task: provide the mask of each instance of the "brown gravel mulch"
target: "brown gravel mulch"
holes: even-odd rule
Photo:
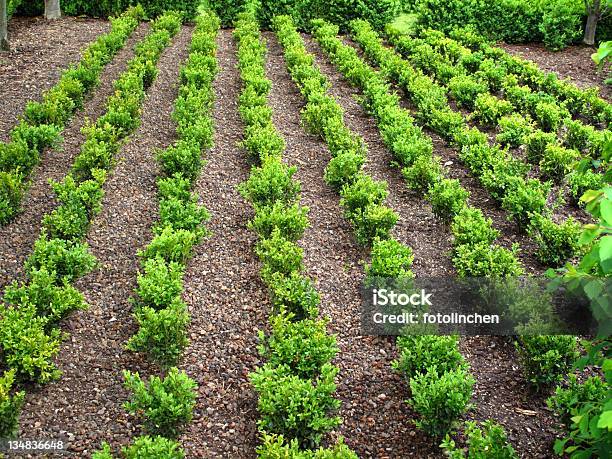
[[[67,17],[54,21],[47,21],[40,17],[33,18],[15,17],[9,21],[8,31],[11,50],[7,53],[0,53],[0,127],[0,141],[7,141],[9,133],[22,114],[28,101],[40,99],[44,91],[52,87],[59,79],[61,72],[71,64],[78,61],[84,48],[96,39],[100,35],[110,30],[110,23],[104,20]]]
[[[0,289],[23,274],[23,264],[33,249],[33,245],[40,233],[43,216],[53,210],[58,205],[48,181],[50,179],[61,181],[69,171],[85,139],[81,131],[86,119],[94,120],[105,113],[107,98],[113,93],[113,83],[126,68],[128,61],[134,56],[133,47],[147,33],[148,25],[143,23],[127,41],[125,46],[105,68],[100,77],[101,84],[94,91],[91,98],[85,101],[83,109],[76,112],[62,134],[64,140],[58,148],[45,150],[42,155],[40,164],[31,172],[31,185],[22,202],[23,212],[16,217],[14,221],[0,228]]]
[[[598,72],[597,67],[590,57],[597,49],[586,45],[575,45],[558,52],[548,51],[541,42],[531,44],[500,44],[499,46],[510,53],[532,61],[544,70],[556,73],[560,78],[570,78],[574,84],[583,89],[587,89],[594,86],[600,88],[600,95],[608,101],[612,101],[612,88],[604,83],[605,79],[610,76],[606,71]]]
[[[207,162],[195,187],[212,216],[207,226],[213,234],[198,246],[185,274],[184,298],[188,305],[192,318],[190,338],[192,344],[186,349],[182,367],[199,384],[198,397],[194,418],[180,439],[188,458],[253,458],[258,441],[257,424],[257,396],[246,376],[261,363],[257,352],[257,331],[266,326],[270,308],[267,290],[259,278],[260,265],[253,251],[257,236],[246,227],[253,214],[250,204],[241,197],[236,187],[248,178],[250,169],[246,151],[237,145],[242,138],[243,124],[238,113],[237,104],[241,83],[236,65],[236,48],[229,30],[221,30],[218,39],[218,57],[220,72],[215,81],[216,102],[214,111],[215,145],[207,155]]]
[[[126,340],[137,331],[131,315],[131,306],[128,301],[136,285],[136,276],[139,265],[137,250],[145,246],[151,238],[151,226],[157,218],[156,178],[159,172],[154,156],[155,149],[167,147],[175,137],[175,124],[170,118],[178,91],[178,73],[180,64],[187,56],[193,27],[186,26],[163,53],[158,65],[159,73],[142,108],[141,125],[118,154],[118,164],[106,182],[103,209],[93,222],[87,240],[100,265],[96,270],[78,281],[76,286],[83,292],[90,307],[87,311],[79,311],[62,322],[60,327],[71,336],[63,343],[57,362],[63,373],[59,380],[28,392],[21,419],[21,438],[48,438],[67,437],[69,441],[68,454],[72,457],[87,457],[106,440],[114,447],[127,443],[140,432],[139,422],[127,414],[122,405],[129,397],[123,386],[122,370],[127,369],[147,375],[154,371],[142,355],[125,351]]]
[[[461,351],[470,364],[473,374],[477,381],[474,390],[475,409],[466,415],[466,419],[483,420],[492,418],[506,427],[512,443],[522,458],[536,458],[553,457],[552,450],[555,422],[545,408],[545,395],[531,394],[521,371],[514,348],[507,339],[499,337],[464,337],[461,343]],[[505,215],[459,163],[455,152],[439,137],[428,131],[434,141],[435,153],[441,156],[449,168],[451,176],[458,179],[472,192],[471,201],[494,219],[495,226],[503,232],[502,245],[509,245],[516,237],[525,247],[530,247],[528,239],[521,235],[506,222]],[[342,93],[357,94],[342,77],[338,76],[326,57],[321,52],[314,40],[308,46],[317,56],[317,63],[333,83],[333,88],[342,88]],[[537,272],[543,271],[529,253],[522,256],[522,261],[527,263],[527,269]],[[420,277],[430,275],[426,270],[419,269],[417,264],[420,245],[411,245],[415,252],[415,274]],[[421,441],[428,437],[413,428],[410,444],[414,446],[415,438]],[[403,393],[403,398],[409,398],[404,382],[399,381],[396,390]],[[377,396],[371,388],[365,403],[377,403]],[[441,455],[436,443],[432,441],[430,454]],[[346,102],[340,97],[341,104],[349,112],[348,106],[357,104],[354,100]],[[393,356],[396,352],[391,340],[390,350],[381,350]],[[357,442],[362,447],[374,440],[367,438]],[[381,362],[383,371],[392,372],[387,362]],[[394,432],[392,427],[385,428],[381,426],[388,435]],[[391,454],[387,457],[408,457],[404,451],[402,455]],[[426,457],[422,451],[414,457]],[[391,411],[400,407],[390,405]],[[383,400],[387,400],[390,394],[386,393]],[[532,410],[528,415],[523,409]]]

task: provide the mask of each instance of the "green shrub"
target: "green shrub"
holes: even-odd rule
[[[570,427],[572,422],[571,417],[584,405],[590,403],[596,403],[604,400],[608,397],[610,389],[608,385],[598,376],[591,376],[581,383],[574,374],[569,374],[566,388],[559,386],[556,389],[554,395],[547,399],[547,405],[563,423],[566,427]]]
[[[527,161],[533,164],[539,163],[544,155],[544,152],[549,145],[556,145],[557,137],[555,133],[547,133],[537,130],[526,138],[527,152]]]
[[[495,126],[499,123],[500,118],[513,112],[513,107],[511,103],[496,97],[487,93],[484,93],[477,96],[474,102],[474,110],[472,118],[489,126]]]
[[[455,247],[467,244],[491,244],[500,236],[500,232],[492,227],[492,219],[486,218],[480,209],[466,206],[453,218],[451,229],[454,239],[453,243]]]
[[[566,111],[562,110],[558,105],[548,102],[539,102],[535,108],[535,117],[541,128],[546,132],[551,132],[556,133],[560,127],[563,120],[567,115]]]
[[[92,178],[91,173],[94,169],[105,170],[110,170],[113,164],[113,158],[116,148],[115,144],[103,142],[93,138],[88,138],[83,144],[80,152],[73,163],[72,172],[78,180],[84,180]]]
[[[195,234],[201,237],[205,235],[206,231],[203,226],[205,222],[209,220],[210,216],[208,210],[197,202],[197,196],[193,194],[187,202],[174,198],[164,199],[160,200],[159,211],[159,220],[154,229],[154,233],[161,233],[165,227],[170,227],[174,230],[185,230]]]
[[[517,453],[508,441],[506,434],[503,427],[490,420],[486,420],[479,427],[477,423],[473,421],[466,421],[465,435],[467,438],[467,456],[464,449],[457,448],[454,441],[447,435],[445,439],[440,446],[448,456],[453,459],[519,459]]]
[[[138,273],[137,280],[138,286],[136,290],[139,305],[150,307],[154,309],[159,310],[169,306],[176,300],[180,298],[183,286],[183,281],[184,268],[181,264],[174,262],[168,262],[159,257],[144,260],[144,274]]]
[[[540,171],[543,176],[547,178],[559,181],[572,171],[574,165],[580,157],[580,153],[578,151],[565,148],[557,145],[549,144],[545,149],[542,157],[540,161]]]
[[[29,148],[32,155],[36,152],[40,153],[46,148],[51,147],[55,148],[61,139],[60,134],[60,129],[52,125],[44,125],[33,126],[28,124],[23,120],[13,128],[11,132],[11,136],[12,142],[8,146],[14,143],[19,143],[23,140]],[[39,158],[37,157],[35,162],[31,163],[27,162],[23,163],[17,158],[13,158],[12,167],[15,168],[18,166],[23,170],[28,170],[37,163]],[[3,167],[5,154],[2,151],[2,144],[0,144],[0,170],[7,170]]]
[[[84,310],[87,306],[85,302],[83,294],[71,285],[65,280],[59,283],[54,273],[48,272],[44,267],[39,270],[33,270],[29,272],[30,282],[20,286],[16,283],[8,286],[5,291],[4,299],[7,303],[22,307],[29,305],[34,306],[38,315],[47,319],[47,323],[54,324],[67,315],[72,312],[79,309]]]
[[[299,182],[293,181],[292,177],[298,169],[295,167],[289,167],[280,162],[280,160],[269,160],[264,162],[262,166],[253,168],[248,180],[240,185],[239,189],[243,197],[251,202],[255,208],[273,205],[277,201],[287,204],[293,204],[298,198],[300,190],[300,186]]]
[[[492,246],[487,243],[461,245],[455,249],[455,254],[452,260],[459,276],[464,277],[504,277],[519,276],[523,274],[523,270],[517,257],[518,247],[514,246],[510,250],[497,246]]]
[[[17,437],[19,427],[19,418],[22,406],[26,395],[23,391],[15,392],[11,396],[11,391],[15,378],[15,370],[7,370],[0,379],[0,437],[4,439]]]
[[[179,173],[185,178],[194,181],[203,166],[203,162],[201,157],[202,153],[199,145],[183,140],[179,140],[173,145],[164,150],[159,150],[155,156],[165,174],[169,176]]]
[[[340,202],[348,219],[353,218],[359,210],[364,210],[367,206],[380,204],[385,200],[388,195],[387,187],[387,183],[383,181],[376,181],[366,174],[359,174],[354,182],[349,185],[342,186],[341,195],[342,197]]]
[[[423,373],[434,367],[440,375],[466,365],[465,364],[463,357],[459,351],[458,345],[459,341],[457,336],[416,335],[414,336],[402,336],[397,338],[397,345],[399,352],[399,356],[397,360],[392,363],[393,369],[399,371],[408,381],[419,373]]]
[[[583,172],[573,171],[567,175],[567,180],[569,188],[570,197],[575,204],[578,204],[580,199],[585,192],[589,190],[598,190],[604,187],[604,182],[603,175],[595,172],[589,169]]]
[[[449,222],[467,205],[467,201],[469,196],[469,192],[463,188],[458,179],[448,179],[444,178],[438,182],[434,183],[429,190],[427,194],[427,198],[431,205],[434,214],[445,221]]]
[[[149,307],[139,308],[134,315],[139,327],[138,332],[130,338],[126,346],[128,350],[145,353],[154,361],[166,368],[176,364],[181,355],[183,350],[189,343],[187,336],[187,329],[190,318],[185,304],[181,300],[176,300],[171,305],[158,311]]]
[[[354,182],[360,171],[365,161],[365,157],[361,154],[356,153],[352,151],[346,151],[348,152],[341,153],[331,159],[326,168],[324,178],[327,184],[337,189],[342,189],[345,185],[349,185]]]
[[[440,374],[434,367],[430,368],[424,373],[417,373],[410,381],[410,385],[412,396],[408,403],[420,415],[420,419],[415,422],[418,428],[433,436],[440,437],[447,433],[453,426],[458,418],[470,408],[469,402],[472,396],[472,388],[475,381],[465,366]]]
[[[572,367],[579,355],[576,337],[561,335],[534,335],[519,337],[515,345],[526,379],[537,389],[546,388],[558,382]]]
[[[500,132],[495,139],[498,143],[512,147],[517,147],[525,143],[526,138],[533,131],[533,126],[530,120],[525,118],[519,114],[515,114],[502,117],[499,122]]]
[[[390,237],[390,232],[397,222],[399,215],[391,209],[383,205],[371,204],[362,209],[358,208],[351,218],[355,231],[355,237],[358,243],[362,245],[370,245],[376,238],[387,239]]]
[[[561,224],[557,224],[549,218],[538,215],[531,220],[531,224],[528,230],[530,235],[539,247],[535,254],[537,258],[542,264],[552,267],[560,267],[579,253],[580,248],[579,241],[581,233],[581,225],[570,217]]]
[[[526,180],[521,177],[515,177],[510,181],[508,190],[502,201],[502,206],[509,214],[508,218],[514,220],[521,230],[526,230],[533,215],[542,213],[545,207],[550,186],[548,183],[541,183],[540,181],[533,179]]]
[[[358,456],[345,445],[342,438],[332,447],[326,449],[320,448],[315,451],[301,449],[297,440],[293,439],[287,444],[282,435],[270,435],[263,433],[262,445],[257,448],[258,459],[286,459],[290,458],[295,459],[358,459]]]
[[[260,345],[258,347],[259,352],[263,359],[272,367],[283,365],[289,369],[292,375],[305,379],[312,379],[318,377],[324,364],[329,363],[337,353],[338,349],[335,337],[326,333],[327,320],[307,319],[293,322],[285,314],[279,314],[271,317],[270,330],[270,335],[266,336],[263,330],[259,332]]]
[[[473,109],[476,98],[480,95],[488,92],[488,87],[485,83],[481,82],[470,76],[465,75],[461,75],[452,78],[448,84],[449,91],[451,95],[456,101],[459,107],[465,107],[469,109]]]
[[[185,455],[178,442],[159,436],[154,437],[144,436],[136,438],[133,444],[122,448],[122,453],[126,459],[184,459]]]
[[[577,42],[581,39],[584,10],[575,3],[569,0],[558,0],[549,4],[545,4],[542,20],[539,26],[539,30],[543,36],[543,41],[547,48],[553,51],[557,51],[563,49],[569,45]]]
[[[248,225],[249,229],[254,230],[263,239],[270,238],[275,228],[278,229],[282,237],[290,241],[295,242],[299,240],[308,226],[308,220],[307,216],[309,209],[296,203],[291,206],[287,206],[282,202],[277,201],[270,207],[262,207],[257,210],[254,218]]]
[[[6,172],[0,171],[0,224],[4,225],[5,224],[15,217],[19,210],[21,201],[25,192],[26,187],[23,182],[23,176],[18,172]]]
[[[340,417],[329,417],[330,412],[337,410],[341,403],[332,396],[336,389],[335,378],[339,370],[330,364],[325,364],[321,369],[320,376],[315,380],[305,380],[291,374],[291,369],[283,365],[274,367],[267,364],[250,373],[249,378],[259,396],[258,403],[258,409],[261,418],[258,422],[259,428],[266,433],[283,435],[289,438],[295,438],[299,443],[301,447],[310,447],[317,446],[321,441],[322,435],[340,425]]]
[[[160,178],[157,182],[158,192],[160,201],[164,199],[171,199],[173,198],[185,202],[193,201],[193,196],[191,192],[191,181],[185,178],[180,174],[175,174],[169,177]]]
[[[171,227],[167,227],[157,234],[145,249],[138,252],[139,256],[146,259],[152,259],[160,257],[168,262],[176,262],[184,265],[191,256],[191,249],[198,241],[198,235],[192,232],[184,230],[175,230]]]
[[[261,276],[267,282],[274,274],[289,275],[294,272],[299,272],[303,270],[303,249],[293,242],[284,238],[279,229],[274,229],[270,237],[266,239],[262,239],[257,245],[255,251],[262,263]]]
[[[167,438],[176,438],[184,426],[191,421],[196,400],[196,393],[197,385],[184,371],[180,371],[176,368],[171,368],[163,379],[156,376],[151,376],[147,385],[141,378],[138,373],[134,373],[124,370],[125,387],[132,393],[131,400],[124,404],[127,411],[134,415],[145,417],[145,428],[150,434],[163,436]]]
[[[46,330],[48,319],[38,316],[36,309],[33,305],[25,304],[18,308],[8,307],[3,310],[0,319],[0,346],[3,351],[3,359],[8,367],[15,370],[16,375],[27,380],[43,384],[60,377],[60,373],[53,361],[59,352],[61,331],[54,329],[47,335]]]
[[[409,188],[414,190],[423,192],[427,190],[442,179],[443,175],[443,168],[438,157],[429,157],[425,155],[422,155],[417,157],[411,165],[402,169],[402,174],[406,181]]]
[[[50,273],[54,273],[59,281],[65,280],[70,283],[93,270],[96,265],[96,258],[90,253],[87,245],[79,242],[71,242],[60,239],[49,239],[44,232],[35,243],[33,252],[27,260],[25,267],[27,272],[44,269]]]
[[[371,263],[365,268],[366,278],[413,278],[415,274],[410,270],[414,259],[413,253],[410,247],[406,246],[394,239],[386,239],[374,238],[371,253]]]
[[[209,4],[210,8],[214,10],[219,17],[223,26],[225,27],[232,26],[238,14],[243,11],[244,0],[209,0]]]
[[[286,276],[278,274],[272,276],[268,281],[272,300],[275,312],[289,315],[294,320],[302,320],[305,318],[316,317],[318,313],[318,306],[320,302],[320,297],[311,280],[307,277],[297,272],[293,272]]]

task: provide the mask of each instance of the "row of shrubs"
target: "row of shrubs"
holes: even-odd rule
[[[482,55],[484,59],[491,58],[503,67],[505,74],[517,76],[519,84],[527,86],[534,91],[545,93],[555,98],[558,103],[565,103],[565,107],[575,116],[583,116],[592,123],[603,123],[610,124],[612,120],[612,108],[609,103],[599,96],[599,89],[594,87],[583,89],[578,87],[570,81],[561,79],[553,72],[546,72],[539,68],[537,64],[521,57],[512,55],[503,49],[489,44],[483,37],[469,29],[458,29],[448,35],[461,44],[471,49],[477,56]]]
[[[369,75],[366,81],[355,80],[354,83],[363,88],[366,102],[377,119],[384,139],[394,153],[399,164],[405,167],[403,172],[410,186],[419,189],[428,188],[428,197],[435,212],[452,220],[451,227],[454,237],[454,263],[460,276],[473,277],[515,277],[522,274],[523,270],[515,252],[492,246],[493,242],[500,234],[480,210],[466,206],[467,192],[460,186],[459,182],[441,178],[442,172],[439,159],[431,159],[431,143],[427,144],[428,148],[411,164],[406,162],[398,145],[416,145],[425,138],[421,131],[415,128],[406,111],[403,123],[396,121],[386,126],[387,119],[392,116],[380,117],[379,113],[385,113],[383,104],[394,104],[398,107],[398,99],[389,95],[389,87],[384,84],[380,75],[354,57],[345,68],[364,69],[354,74]],[[419,110],[421,117],[437,123],[447,109],[440,101],[445,97],[432,80],[417,72],[393,51],[385,47],[376,32],[365,21],[354,21],[351,25],[353,37],[368,57],[381,67],[389,78],[402,82]],[[577,342],[573,336],[529,335],[518,338],[517,349],[527,378],[536,388],[547,387],[556,382],[571,366],[577,357]],[[537,213],[527,217],[535,222],[540,232],[536,238],[542,252],[557,249],[552,255],[569,257],[569,251],[558,251],[570,240],[572,248],[577,246],[581,227],[571,220],[562,225],[556,225],[550,220]],[[487,148],[485,135],[464,126],[453,136],[456,143],[482,138],[482,149]],[[529,304],[537,306],[538,315],[543,318],[552,312],[552,306],[542,298],[532,299]],[[489,152],[488,156],[476,155],[472,156],[482,168],[493,159]],[[398,128],[399,138],[386,136],[386,129]],[[348,56],[356,56],[355,49],[346,47]],[[474,162],[465,159],[466,155],[462,151],[462,157],[471,168]],[[408,137],[412,131],[415,140],[410,141]],[[491,181],[500,180],[499,175],[494,175]],[[509,159],[504,159],[504,165],[512,164]],[[530,317],[522,318],[526,323]],[[440,203],[446,203],[440,210]]]
[[[141,253],[143,272],[138,274],[136,295],[133,299],[134,315],[139,326],[138,332],[128,342],[127,349],[142,352],[168,372],[164,378],[152,376],[146,384],[138,373],[124,372],[125,385],[132,393],[132,398],[124,406],[129,412],[143,419],[146,435],[135,439],[132,445],[122,447],[122,457],[145,457],[184,458],[184,453],[176,439],[192,418],[196,399],[197,383],[175,367],[188,341],[187,332],[189,317],[186,304],[182,300],[184,268],[194,246],[206,233],[204,224],[208,217],[206,209],[198,204],[199,196],[191,191],[203,165],[202,152],[212,147],[213,137],[212,113],[214,101],[213,81],[218,71],[216,56],[216,38],[220,25],[219,17],[205,10],[197,17],[187,60],[179,70],[180,87],[173,114],[179,140],[172,146],[156,154],[163,176],[158,179],[159,219],[153,229],[154,239]],[[104,442],[101,450],[94,454],[94,459],[112,459],[112,447]]]
[[[21,285],[16,282],[8,286],[4,294],[4,305],[0,320],[0,345],[4,362],[20,380],[44,383],[59,377],[60,373],[52,359],[58,354],[62,335],[56,323],[71,312],[86,307],[84,296],[71,285],[78,278],[93,270],[97,262],[83,241],[90,223],[100,210],[106,173],[112,167],[112,155],[119,149],[121,140],[136,127],[140,114],[140,104],[144,98],[145,91],[155,77],[155,65],[163,49],[181,26],[180,17],[169,12],[153,23],[149,34],[136,48],[136,52],[127,69],[115,83],[115,93],[107,100],[107,112],[94,123],[83,128],[86,138],[80,153],[75,159],[73,170],[62,182],[50,182],[60,202],[60,206],[43,218],[43,231],[26,263],[27,281]],[[17,428],[18,412],[12,411],[7,415],[8,435]],[[11,410],[19,405],[9,402],[6,406]],[[100,151],[104,152],[104,162],[98,160]],[[5,382],[14,379],[10,375],[5,378]]]
[[[383,45],[379,37],[365,22],[354,21],[354,34],[362,37],[362,45],[371,59],[383,67],[388,78],[400,84],[417,108],[417,118],[458,148],[460,152],[460,158],[480,180],[482,184],[509,214],[521,230],[531,232],[538,244],[537,258],[544,264],[558,266],[578,253],[579,225],[571,219],[562,224],[555,223],[548,214],[547,203],[550,185],[533,178],[527,178],[528,165],[513,157],[508,150],[497,145],[489,146],[487,135],[476,128],[469,128],[467,121],[462,114],[449,108],[446,90],[430,77],[415,69],[397,53]],[[415,170],[408,170],[408,180],[414,180],[413,175],[422,169],[429,172],[430,168],[417,164]],[[465,273],[469,276],[479,275],[473,271]],[[455,210],[460,211],[462,206],[456,205]],[[459,197],[460,192],[450,194]],[[521,273],[513,270],[514,276]]]
[[[428,31],[421,40],[395,34],[391,34],[391,40],[397,49],[416,67],[439,81],[456,102],[458,107],[473,111],[471,118],[488,127],[500,127],[496,141],[502,146],[511,148],[526,147],[528,161],[539,166],[540,173],[544,178],[559,182],[565,179],[568,183],[572,200],[575,204],[586,189],[597,189],[603,185],[603,174],[591,168],[601,158],[607,137],[605,131],[600,131],[578,120],[573,120],[570,112],[566,107],[567,101],[560,103],[551,95],[541,91],[535,93],[526,85],[520,86],[515,75],[509,74],[506,67],[481,53],[473,53],[466,47],[436,31]],[[575,166],[581,158],[583,167],[578,171]],[[497,97],[492,93],[500,93],[502,97]]]
[[[272,83],[265,75],[266,46],[260,35],[255,9],[250,4],[238,17],[234,34],[238,42],[238,65],[244,86],[240,95],[239,110],[245,126],[243,147],[259,165],[254,166],[247,181],[240,186],[241,193],[253,206],[256,214],[248,226],[260,236],[255,250],[262,263],[261,276],[270,291],[273,307],[268,334],[260,330],[259,352],[266,363],[250,374],[249,378],[259,396],[258,407],[261,417],[258,423],[263,442],[256,452],[260,458],[290,457],[321,458],[357,458],[341,441],[329,449],[318,448],[325,434],[340,424],[340,418],[334,414],[341,404],[334,396],[338,368],[330,363],[338,351],[335,337],[326,333],[327,320],[317,318],[320,299],[311,279],[303,274],[303,252],[297,243],[308,225],[307,208],[299,206],[300,184],[292,178],[297,169],[282,164],[284,141],[272,123],[272,112],[266,101]]]
[[[28,177],[35,166],[39,163],[44,148],[56,146],[61,140],[60,133],[75,111],[81,108],[85,97],[99,83],[99,77],[103,69],[123,46],[128,38],[137,27],[144,13],[141,7],[129,8],[121,17],[111,20],[111,28],[109,32],[101,36],[84,50],[81,61],[63,72],[57,84],[44,93],[40,102],[28,102],[24,115],[17,126],[11,131],[9,143],[0,143],[0,225],[4,225],[16,216],[20,209],[21,202],[27,189]]]
[[[417,0],[416,12],[419,26],[423,28],[434,28],[449,32],[455,29],[470,26],[492,39],[505,41],[509,43],[522,43],[543,42],[548,49],[559,50],[582,40],[586,13],[584,3],[571,0],[550,0],[544,1],[522,0],[493,0],[486,2],[475,0]],[[598,40],[603,41],[609,40],[612,35],[610,18],[603,18],[600,22],[598,30]]]

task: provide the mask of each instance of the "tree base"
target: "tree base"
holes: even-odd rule
[[[5,51],[3,52],[10,51],[10,46],[8,40],[4,38],[0,39],[0,51]]]

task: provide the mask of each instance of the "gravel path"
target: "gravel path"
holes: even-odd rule
[[[221,30],[218,40],[218,55],[220,71],[215,82],[216,101],[214,113],[215,131],[215,146],[208,154],[208,161],[194,189],[199,193],[212,218],[207,226],[214,233],[197,248],[186,272],[184,297],[192,314],[191,345],[186,349],[183,367],[199,384],[199,396],[193,419],[181,439],[188,458],[254,458],[258,439],[256,423],[258,416],[256,409],[257,397],[246,376],[260,364],[257,352],[257,330],[266,325],[269,312],[268,294],[259,277],[259,263],[252,250],[257,237],[245,227],[252,216],[251,206],[237,193],[236,186],[248,178],[250,168],[247,162],[247,153],[236,145],[242,138],[243,125],[237,110],[237,101],[241,86],[236,64],[236,48],[229,30]]]
[[[180,63],[187,57],[192,28],[186,26],[162,55],[158,66],[159,74],[142,109],[142,124],[120,152],[117,166],[105,185],[106,193],[101,214],[94,220],[88,239],[93,253],[99,260],[100,268],[78,281],[77,288],[83,291],[90,306],[89,311],[77,312],[63,322],[62,329],[71,335],[63,344],[57,364],[63,372],[61,379],[28,394],[21,419],[22,427],[21,436],[28,438],[57,438],[59,434],[69,436],[73,457],[84,457],[106,440],[114,446],[128,442],[131,437],[139,433],[138,427],[121,406],[128,396],[122,385],[121,371],[125,368],[147,374],[152,370],[141,356],[124,350],[125,341],[136,331],[128,300],[134,288],[139,262],[135,253],[151,239],[150,226],[157,219],[156,178],[158,170],[153,154],[155,149],[167,147],[175,137],[175,126],[170,117],[178,90],[178,73]]]
[[[48,179],[61,180],[68,172],[85,139],[80,130],[87,118],[94,120],[105,112],[107,98],[112,94],[114,81],[126,68],[126,64],[133,56],[133,46],[147,33],[148,25],[142,24],[127,41],[126,45],[104,69],[100,77],[101,85],[94,92],[91,98],[84,103],[84,108],[76,113],[63,132],[64,141],[59,149],[53,150],[48,149],[42,154],[41,163],[31,172],[32,183],[22,203],[24,211],[12,222],[0,229],[0,289],[21,275],[25,259],[31,253],[34,243],[40,232],[42,217],[58,205],[48,183]],[[0,89],[6,86],[0,84]]]
[[[275,124],[287,140],[288,146],[285,157],[288,162],[299,166],[295,178],[302,183],[302,203],[310,208],[309,218],[311,225],[299,243],[305,250],[305,263],[309,276],[317,280],[318,290],[322,298],[321,313],[331,319],[328,330],[337,336],[340,351],[334,363],[340,367],[337,396],[343,402],[339,414],[344,421],[338,432],[360,457],[414,457],[419,458],[440,457],[428,439],[417,432],[411,420],[414,416],[404,401],[407,395],[404,381],[390,369],[390,362],[395,355],[394,339],[362,336],[360,332],[360,288],[363,277],[363,267],[360,261],[366,258],[366,251],[355,242],[349,223],[343,218],[338,195],[323,180],[324,169],[331,158],[325,144],[314,136],[306,134],[300,123],[302,98],[287,72],[282,49],[273,35],[269,34],[270,52],[268,75],[273,82],[270,102],[274,110]],[[380,139],[376,137],[375,128],[350,98],[346,86],[328,66],[323,71],[334,82],[332,91],[346,111],[347,124],[366,139],[369,147],[370,160],[365,170],[378,179],[388,180],[391,193],[388,203],[401,214],[401,222],[395,235],[415,249],[416,259],[427,260],[434,249],[445,250],[432,240],[436,237],[445,244],[439,233],[430,233],[427,247],[419,245],[412,224],[406,220],[412,215],[424,215],[427,211],[412,197],[404,194],[405,188],[394,182],[386,166],[387,160]],[[424,276],[423,264],[416,268]]]
[[[31,100],[39,100],[43,92],[55,85],[64,69],[80,59],[82,50],[100,35],[109,31],[110,23],[104,20],[63,17],[56,21],[47,21],[42,18],[31,18],[15,17],[9,21],[8,31],[11,52],[0,54],[0,98],[3,102],[0,106],[0,141],[6,141],[10,131],[23,113],[27,102]]]

